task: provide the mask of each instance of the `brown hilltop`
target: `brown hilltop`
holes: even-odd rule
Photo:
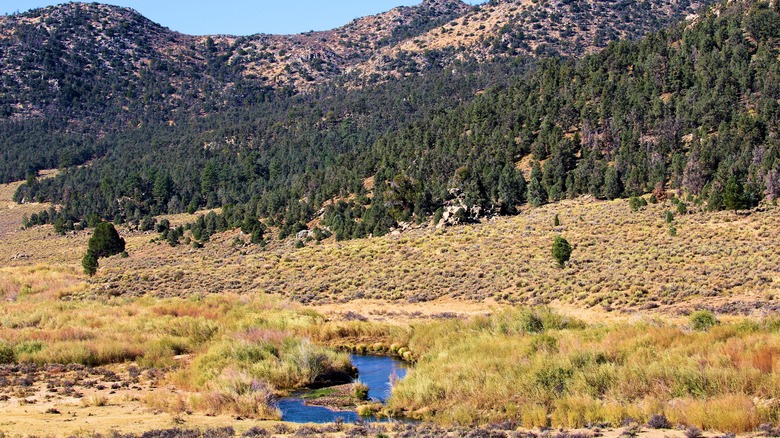
[[[495,0],[473,7],[458,0],[426,0],[416,6],[396,8],[384,13],[357,19],[337,29],[293,35],[211,36],[198,37],[181,34],[152,22],[131,9],[92,3],[70,3],[0,18],[0,118],[27,118],[41,116],[52,110],[75,112],[74,103],[98,97],[137,114],[154,105],[161,111],[211,111],[243,92],[235,89],[244,86],[308,90],[349,73],[355,82],[424,73],[425,68],[446,66],[459,59],[488,60],[510,56],[560,54],[574,57],[591,52],[618,38],[635,38],[691,15],[709,0],[641,0]],[[90,104],[86,111],[102,111]]]

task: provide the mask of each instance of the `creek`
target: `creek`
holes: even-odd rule
[[[351,355],[352,364],[358,369],[358,379],[369,387],[368,398],[373,401],[378,401],[383,403],[389,398],[391,390],[391,382],[402,379],[406,374],[407,370],[405,364],[390,357],[382,356]],[[279,400],[277,404],[282,413],[282,420],[297,423],[326,423],[335,422],[339,419],[346,423],[353,423],[359,420],[372,421],[388,421],[384,419],[370,418],[361,418],[355,410],[341,411],[336,411],[325,407],[306,404],[305,399],[307,392],[299,392],[290,397]]]

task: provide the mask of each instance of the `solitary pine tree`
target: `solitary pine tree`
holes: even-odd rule
[[[559,267],[563,267],[567,261],[569,261],[572,251],[572,247],[566,239],[560,236],[556,236],[552,248],[552,254],[558,263]]]
[[[110,256],[121,253],[125,250],[125,240],[120,237],[113,224],[108,222],[102,222],[96,225],[93,235],[88,242],[88,253],[91,252],[96,259]]]

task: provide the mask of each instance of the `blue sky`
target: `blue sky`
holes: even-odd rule
[[[256,33],[269,33],[280,34],[299,33],[311,30],[326,30],[341,26],[356,18],[385,11],[397,6],[419,4],[422,0],[234,0],[106,0],[101,2],[134,8],[148,18],[174,30],[192,35],[221,34],[250,35]],[[8,14],[60,3],[65,1],[37,0],[1,0],[0,5],[0,14]],[[475,4],[484,2],[479,0],[467,0],[468,3]]]

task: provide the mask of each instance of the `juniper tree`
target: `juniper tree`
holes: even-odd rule
[[[553,243],[552,250],[552,254],[559,266],[559,267],[563,267],[568,260],[569,262],[572,251],[572,247],[566,239],[560,236],[556,236]]]
[[[82,266],[84,270],[84,273],[92,277],[96,272],[99,265],[98,261],[94,254],[88,250],[82,260]]]
[[[88,253],[91,252],[96,259],[110,256],[121,253],[125,250],[125,240],[121,238],[113,224],[106,222],[101,222],[96,227],[93,235],[88,242]]]

